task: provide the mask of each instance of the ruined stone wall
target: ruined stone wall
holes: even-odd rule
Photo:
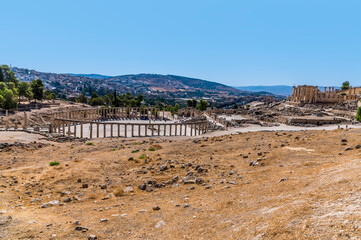
[[[312,103],[328,103],[332,104],[342,102],[347,100],[347,97],[340,94],[339,92],[335,91],[334,87],[325,87],[324,91],[323,92],[318,89],[318,86],[314,86],[302,85],[303,86],[293,87],[293,93],[291,97],[289,98],[291,102]]]

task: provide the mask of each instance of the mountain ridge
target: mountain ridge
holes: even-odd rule
[[[84,88],[89,87],[94,90],[105,89],[104,91],[111,91],[115,88],[120,93],[124,93],[128,92],[136,94],[170,95],[174,97],[218,97],[237,96],[247,94],[247,92],[219,83],[201,79],[180,76],[168,74],[131,74],[115,76],[109,76],[97,74],[49,73],[23,68],[13,67],[12,68],[19,80],[28,82],[34,79],[38,78],[42,79],[48,88],[55,88],[66,93],[80,94]]]

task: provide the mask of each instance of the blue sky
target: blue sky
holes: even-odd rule
[[[205,79],[234,86],[287,84],[340,85],[343,81],[349,80],[353,86],[361,85],[361,0],[164,0],[71,0],[54,1],[50,0],[12,0],[1,2],[0,20],[1,24],[0,37],[0,63],[42,71],[62,73],[96,73],[108,75],[118,75],[136,73],[149,73],[172,74]]]

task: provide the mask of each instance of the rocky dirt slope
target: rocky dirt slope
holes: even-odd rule
[[[89,142],[55,143],[28,143],[24,145],[3,145],[0,150],[0,239],[290,239],[358,239],[361,234],[361,193],[360,130],[353,130],[282,132],[258,132],[209,138],[180,140],[168,139],[108,139]],[[49,166],[50,161],[58,161],[61,165]]]

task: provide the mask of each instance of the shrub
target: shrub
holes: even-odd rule
[[[130,153],[135,153],[139,152],[138,148],[137,150],[132,150],[132,152]]]
[[[144,159],[148,157],[144,154],[142,154],[137,158],[140,159]]]
[[[87,142],[86,145],[94,145],[93,142]]]
[[[152,151],[156,151],[156,149],[154,148],[150,148],[147,150]]]
[[[53,161],[49,163],[49,166],[53,166],[61,164],[59,163],[61,162]]]
[[[357,110],[356,116],[356,120],[360,122],[361,122],[361,108],[360,106]]]

